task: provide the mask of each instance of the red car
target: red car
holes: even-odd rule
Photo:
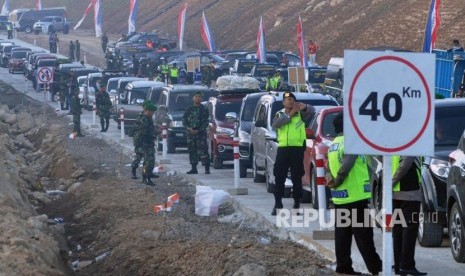
[[[27,54],[30,49],[26,48],[22,48],[18,47],[19,48],[14,48],[14,52],[13,50],[10,58],[8,64],[9,73],[14,73],[20,71],[20,72],[24,72],[24,65]],[[19,49],[21,50],[16,50]]]
[[[336,107],[329,107],[318,109],[307,130],[308,137],[311,138],[306,140],[307,147],[304,156],[304,167],[305,173],[303,177],[303,202],[313,202],[313,209],[319,209],[316,180],[316,159],[317,155],[323,155],[326,165],[328,147],[336,135],[333,125],[333,120],[337,114],[343,113],[343,106],[338,106]],[[329,200],[329,191],[327,188],[327,197]]]

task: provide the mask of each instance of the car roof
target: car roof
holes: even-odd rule
[[[203,92],[208,91],[213,93],[217,93],[216,91],[203,85],[188,85],[180,84],[176,84],[174,85],[170,85],[166,87],[168,89],[169,93],[191,92],[199,91]]]
[[[434,105],[435,103],[435,107],[444,107],[461,106],[465,106],[465,98],[450,98],[446,99],[441,99],[435,100]]]
[[[295,92],[292,93],[296,96],[297,100],[310,99],[318,100],[319,99],[328,99],[326,100],[334,99],[333,97],[329,95],[325,95],[317,93],[296,92]],[[287,93],[285,92],[270,92],[267,94],[262,96],[263,98],[267,98],[274,99],[274,101],[282,101],[283,99],[283,93]]]
[[[158,86],[162,86],[166,85],[162,82],[156,81],[138,80],[135,80],[128,84],[127,87],[133,88],[148,87]]]

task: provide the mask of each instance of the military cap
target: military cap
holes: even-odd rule
[[[295,95],[291,92],[285,92],[283,95],[283,99],[291,97],[291,99],[292,97],[295,101],[296,99]]]
[[[152,104],[153,103],[149,100],[145,100],[142,105],[143,108],[145,109],[146,108],[148,104]]]
[[[152,111],[156,111],[157,108],[156,107],[153,103],[148,103],[145,107],[146,110]]]
[[[197,96],[198,95],[203,96],[203,93],[200,91],[196,91],[193,95],[193,96]]]

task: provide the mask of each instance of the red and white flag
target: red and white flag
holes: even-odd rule
[[[266,62],[266,47],[265,30],[263,22],[263,18],[261,15],[259,29],[258,31],[256,43],[257,45],[257,58],[261,64]]]
[[[203,12],[201,22],[201,35],[206,45],[210,52],[212,52],[216,51],[216,47],[214,42],[213,37],[208,24],[204,11]]]
[[[75,31],[80,26],[86,17],[90,12],[92,8],[95,4],[98,1],[96,0],[91,0],[90,4],[88,6],[85,11],[85,12],[83,16],[78,22],[75,26],[74,29]]]
[[[36,9],[38,10],[42,10],[42,5],[41,0],[36,0]]]
[[[299,50],[301,65],[302,67],[306,68],[307,66],[307,56],[306,52],[305,41],[303,33],[303,29],[302,22],[300,15],[299,14],[299,18],[297,26],[297,42]]]
[[[183,42],[185,26],[185,20],[187,9],[187,3],[185,3],[178,17],[178,27],[177,29],[178,33],[178,37],[179,41],[178,42],[179,48],[182,52],[183,48]]]
[[[131,33],[136,31],[136,24],[137,18],[138,6],[139,0],[130,0],[130,8],[128,24],[128,33]]]
[[[101,8],[101,0],[96,0],[94,7],[94,21],[95,27],[96,37],[100,37],[102,34],[102,27]]]
[[[431,53],[435,46],[435,43],[437,39],[437,35],[440,24],[440,14],[439,9],[441,1],[439,0],[431,0],[430,9],[426,26],[425,31],[423,47],[423,52]]]

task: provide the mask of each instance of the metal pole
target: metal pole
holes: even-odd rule
[[[28,93],[28,80],[26,76],[25,77],[25,93]]]
[[[234,184],[235,188],[239,188],[240,182],[240,173],[239,154],[239,137],[235,136],[233,139],[233,143],[234,161]]]
[[[85,64],[87,64],[87,60],[86,53],[85,51],[83,52],[84,58],[85,59],[83,59]]]
[[[120,120],[121,136],[121,140],[124,140],[125,133],[124,128],[124,108],[121,108],[120,111]]]
[[[162,156],[163,159],[166,159],[167,155],[167,125],[166,123],[162,123]]]
[[[327,212],[326,199],[326,185],[325,174],[324,155],[320,154],[319,153],[316,157],[316,171],[317,191],[311,191],[313,192],[317,192],[318,194],[319,216],[321,217],[320,221],[321,222],[325,223],[322,225],[320,222],[320,225],[320,230],[324,229],[324,225],[326,225],[326,217]]]
[[[96,104],[94,100],[93,102],[93,106],[92,111],[93,109],[92,116],[92,125],[96,125]]]
[[[46,92],[45,83],[44,85],[43,94],[44,98],[43,107],[43,113],[45,116],[45,112],[46,98]],[[39,84],[39,88],[41,84],[42,83],[37,83],[38,86]],[[40,88],[39,89],[40,92]]]
[[[383,156],[383,202],[384,212],[383,219],[384,223],[383,228],[383,269],[384,275],[392,275],[392,256],[393,252],[392,229],[391,221],[392,215],[392,174],[391,170],[392,164],[392,156]]]

